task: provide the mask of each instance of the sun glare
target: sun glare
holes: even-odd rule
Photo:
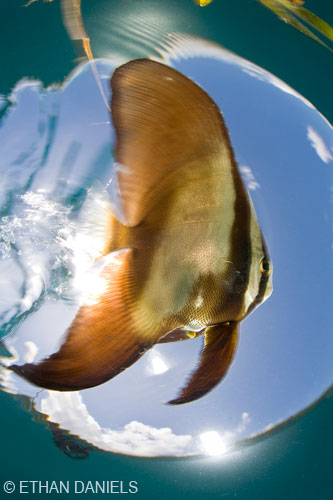
[[[215,456],[224,454],[229,450],[225,442],[221,437],[216,431],[208,431],[200,434],[200,439],[205,453],[209,455]]]
[[[156,375],[161,374],[167,371],[168,369],[168,367],[164,360],[160,355],[156,354],[154,354],[151,360],[151,371]]]

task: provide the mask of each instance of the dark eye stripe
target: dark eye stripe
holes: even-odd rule
[[[263,301],[267,286],[269,279],[269,273],[262,273],[259,285],[259,289],[257,294],[255,298],[249,306],[246,314],[248,314],[253,311],[255,307],[261,303]]]

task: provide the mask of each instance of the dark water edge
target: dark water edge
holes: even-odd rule
[[[1,416],[1,454],[0,495],[5,495],[2,490],[3,481],[36,480],[42,481],[109,480],[137,481],[139,488],[136,497],[147,499],[178,499],[189,493],[193,499],[279,499],[329,500],[333,498],[332,460],[333,438],[332,426],[333,398],[331,392],[309,412],[268,438],[226,458],[166,459],[141,459],[94,451],[84,460],[70,460],[54,445],[50,431],[31,418],[10,395],[0,392]],[[191,0],[167,0],[171,9],[181,3],[188,14],[182,21],[184,31],[218,41],[226,47],[274,73],[310,100],[329,120],[333,123],[332,81],[333,71],[333,56],[328,51],[281,22],[255,1],[235,0],[231,2],[216,0],[207,8],[198,10]],[[0,35],[2,51],[0,94],[8,94],[18,80],[27,75],[40,79],[47,85],[54,81],[61,81],[72,68],[76,55],[64,29],[58,29],[61,24],[59,2],[35,4],[23,9],[23,0],[0,0]],[[305,6],[333,24],[333,5],[326,0],[308,0]],[[82,2],[89,29],[94,30],[93,8],[96,2]],[[161,2],[151,1],[146,3],[157,9]],[[14,492],[9,498],[22,498]],[[98,496],[88,493],[84,498]],[[63,496],[77,498],[74,494]],[[112,408],[112,401],[106,403]]]
[[[69,481],[71,485],[77,480],[92,481],[121,480],[125,483],[134,480],[138,482],[139,490],[135,498],[158,498],[162,499],[181,498],[185,492],[190,493],[192,498],[201,500],[215,498],[259,500],[268,498],[274,500],[287,499],[330,500],[332,496],[331,455],[332,445],[331,418],[333,407],[333,396],[332,391],[307,414],[280,432],[267,439],[224,458],[164,459],[144,459],[122,456],[101,452],[93,452],[84,460],[71,460],[65,457],[59,449],[53,445],[50,433],[41,425],[32,421],[29,413],[17,411],[17,404],[9,394],[0,393],[3,425],[7,431],[2,433],[2,450],[7,450],[6,456],[2,456],[2,466],[0,476],[1,483],[9,479],[17,483],[21,480],[58,481]],[[97,497],[91,493],[83,497]],[[13,430],[13,418],[16,423]]]

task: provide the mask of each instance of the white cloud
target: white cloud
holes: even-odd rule
[[[59,392],[48,391],[48,397],[41,400],[41,411],[49,416],[49,420],[59,424],[64,429],[68,430],[73,434],[79,435],[83,439],[100,448],[107,451],[132,455],[149,457],[158,456],[183,456],[191,453],[189,447],[192,441],[192,436],[188,435],[175,435],[170,428],[157,428],[135,421],[128,423],[120,430],[113,430],[101,427],[94,418],[90,415],[86,406],[83,402],[80,393],[76,392],[61,393]]]
[[[236,429],[236,434],[240,434],[243,433],[247,426],[250,422],[251,420],[248,413],[247,412],[243,412],[241,422]]]
[[[225,431],[222,436],[225,442],[228,443],[234,442],[238,436],[242,434],[251,420],[248,413],[247,412],[243,412],[242,414],[241,421],[235,429],[230,431]]]
[[[329,150],[321,136],[310,126],[308,126],[307,129],[307,137],[309,140],[311,145],[315,150],[320,158],[323,162],[328,163],[333,160],[333,153]]]
[[[255,177],[250,167],[246,166],[241,166],[240,169],[243,179],[248,189],[253,191],[261,187],[260,185],[255,178]]]

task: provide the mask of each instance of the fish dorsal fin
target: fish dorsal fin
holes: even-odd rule
[[[221,157],[221,150],[228,161],[228,168],[235,165],[227,131],[220,111],[214,102],[202,88],[177,71],[163,64],[146,59],[138,59],[123,65],[116,70],[111,79],[112,96],[111,105],[112,120],[116,130],[117,142],[115,153],[115,171],[116,181],[114,185],[119,191],[125,225],[134,226],[140,223],[152,207],[160,201],[171,187],[165,179],[185,165],[195,162],[195,169],[204,168],[209,158]],[[207,176],[207,169],[202,171],[202,176]]]
[[[198,399],[202,397],[219,383],[225,375],[232,362],[236,349],[238,341],[238,322],[228,322],[207,328],[205,334],[205,341],[199,365],[190,378],[187,384],[182,390],[177,398],[169,402],[169,404],[181,404],[190,402]]]
[[[115,253],[111,261],[105,267],[100,275],[101,281],[99,291],[89,295],[66,333],[66,339],[58,352],[36,364],[26,364],[22,366],[12,365],[10,369],[34,384],[44,388],[62,391],[80,390],[98,385],[112,378],[132,364],[149,348],[158,340],[159,331],[148,318],[142,330],[136,321],[135,306],[132,283],[132,250],[125,249]],[[140,336],[140,331],[146,336]]]

